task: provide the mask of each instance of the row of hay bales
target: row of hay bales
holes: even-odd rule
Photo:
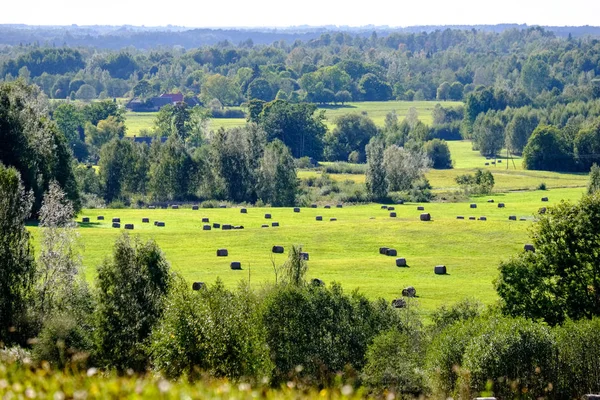
[[[120,217],[115,217],[111,219],[112,228],[121,228],[121,221]],[[124,224],[124,229],[129,230],[134,230],[135,224],[131,223]],[[165,227],[165,223],[162,221],[154,221],[154,226],[161,227]],[[81,223],[84,224],[90,223],[90,217],[82,217]],[[104,215],[100,215],[96,217],[98,221],[104,221],[105,219]],[[151,219],[147,218],[142,218],[142,223],[149,223]]]

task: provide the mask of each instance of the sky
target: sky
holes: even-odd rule
[[[360,27],[368,25],[398,27],[421,25],[466,25],[512,23],[533,25],[576,26],[589,25],[600,26],[600,0],[476,0],[369,0],[365,1],[313,0],[288,1],[282,0],[225,0],[168,1],[110,0],[87,2],[79,0],[25,0],[4,2],[0,16],[0,24],[59,25],[116,25],[161,26],[172,25],[190,27],[280,27],[306,25],[315,26],[331,25]]]

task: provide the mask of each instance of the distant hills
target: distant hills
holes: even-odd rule
[[[16,46],[36,43],[43,46],[81,46],[115,50],[132,46],[139,49],[180,46],[184,48],[192,48],[226,42],[236,45],[243,43],[259,45],[282,41],[291,44],[297,40],[306,41],[318,38],[323,34],[341,32],[356,36],[369,37],[374,31],[379,36],[386,36],[392,33],[418,33],[449,29],[476,30],[498,33],[512,29],[526,29],[532,27],[524,24],[470,25],[426,26],[414,26],[402,28],[379,26],[350,27],[346,26],[322,26],[318,27],[302,26],[283,28],[227,28],[217,29],[176,27],[178,26],[154,27],[124,26],[33,26],[17,24],[0,25],[0,45]],[[556,36],[565,37],[569,35],[575,38],[590,36],[600,36],[600,27],[592,26],[543,26],[545,30],[553,32]]]

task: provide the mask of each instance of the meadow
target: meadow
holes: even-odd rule
[[[387,114],[392,111],[396,111],[400,121],[407,115],[408,111],[411,107],[415,107],[419,116],[420,120],[429,125],[433,123],[432,112],[436,104],[440,103],[446,106],[453,106],[463,104],[459,102],[419,101],[416,102],[399,101],[388,101],[384,102],[360,102],[348,103],[343,106],[326,106],[318,108],[325,111],[326,120],[326,124],[331,130],[335,125],[334,120],[339,116],[351,113],[361,113],[366,112],[368,116],[372,119],[377,126],[383,126]],[[141,130],[151,131],[157,112],[140,113],[134,112],[126,112],[126,118],[127,136],[140,136]],[[217,130],[221,127],[230,128],[244,125],[247,121],[243,118],[233,118],[229,119],[219,118],[214,118],[209,120],[209,130]]]

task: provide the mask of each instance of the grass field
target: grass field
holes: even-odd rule
[[[284,262],[289,247],[299,243],[310,255],[308,278],[318,277],[326,282],[340,281],[347,292],[357,288],[371,298],[383,297],[390,300],[399,295],[402,288],[411,285],[417,289],[419,303],[425,313],[445,303],[452,303],[470,295],[491,304],[496,298],[492,282],[496,276],[498,263],[521,251],[527,240],[527,230],[540,206],[557,203],[559,199],[579,199],[584,190],[577,188],[500,194],[492,196],[495,200],[505,202],[507,207],[502,209],[482,198],[476,199],[477,210],[470,209],[468,203],[440,203],[424,204],[425,210],[432,214],[433,222],[420,222],[416,203],[396,206],[397,218],[392,218],[376,204],[326,209],[303,208],[299,214],[289,208],[248,208],[248,214],[241,214],[239,209],[212,209],[146,210],[126,209],[84,210],[81,215],[91,217],[92,224],[81,224],[80,233],[85,246],[83,256],[88,278],[93,279],[96,268],[110,253],[113,243],[122,230],[111,228],[111,218],[120,216],[122,223],[135,223],[135,230],[130,233],[143,239],[154,239],[164,251],[173,268],[190,281],[214,282],[219,277],[229,286],[234,286],[241,280],[249,280],[255,288],[275,280],[271,259],[278,265]],[[213,222],[243,225],[246,229],[226,231],[219,230],[202,231],[202,217],[208,217]],[[397,248],[398,256],[407,258],[409,268],[395,267],[395,258],[377,254],[381,246]],[[433,267],[439,264],[446,264],[449,274],[445,276],[433,275]],[[140,222],[143,217],[166,222],[164,229]],[[487,216],[487,221],[456,220],[457,216]],[[284,245],[286,254],[271,254],[272,245]],[[234,271],[229,268],[230,261],[241,261],[243,271]],[[217,248],[228,248],[229,257],[216,257]],[[261,224],[279,221],[280,227],[261,228]],[[508,221],[508,215],[526,217],[527,221]],[[541,196],[550,196],[550,203],[540,202]],[[31,227],[34,237],[39,238],[37,228]],[[324,222],[315,221],[316,215],[323,215]],[[96,221],[97,215],[105,215],[105,221]],[[264,213],[271,213],[273,218],[266,221]],[[332,217],[338,218],[335,222],[328,221]]]
[[[325,110],[326,123],[331,130],[335,125],[334,120],[338,117],[350,113],[357,113],[366,112],[369,117],[372,118],[376,125],[383,126],[386,114],[395,110],[401,120],[407,115],[408,111],[411,107],[416,107],[420,120],[427,124],[432,124],[432,111],[436,104],[441,103],[437,101],[408,102],[406,101],[388,101],[386,102],[362,102],[348,103],[343,106],[331,106],[319,108]],[[127,136],[139,136],[142,129],[151,130],[153,125],[156,112],[141,113],[127,112],[126,116]],[[221,127],[230,128],[243,125],[247,122],[244,118],[222,119],[215,118],[210,120],[209,129],[216,130]],[[459,102],[440,102],[445,106],[451,106],[463,104]]]

